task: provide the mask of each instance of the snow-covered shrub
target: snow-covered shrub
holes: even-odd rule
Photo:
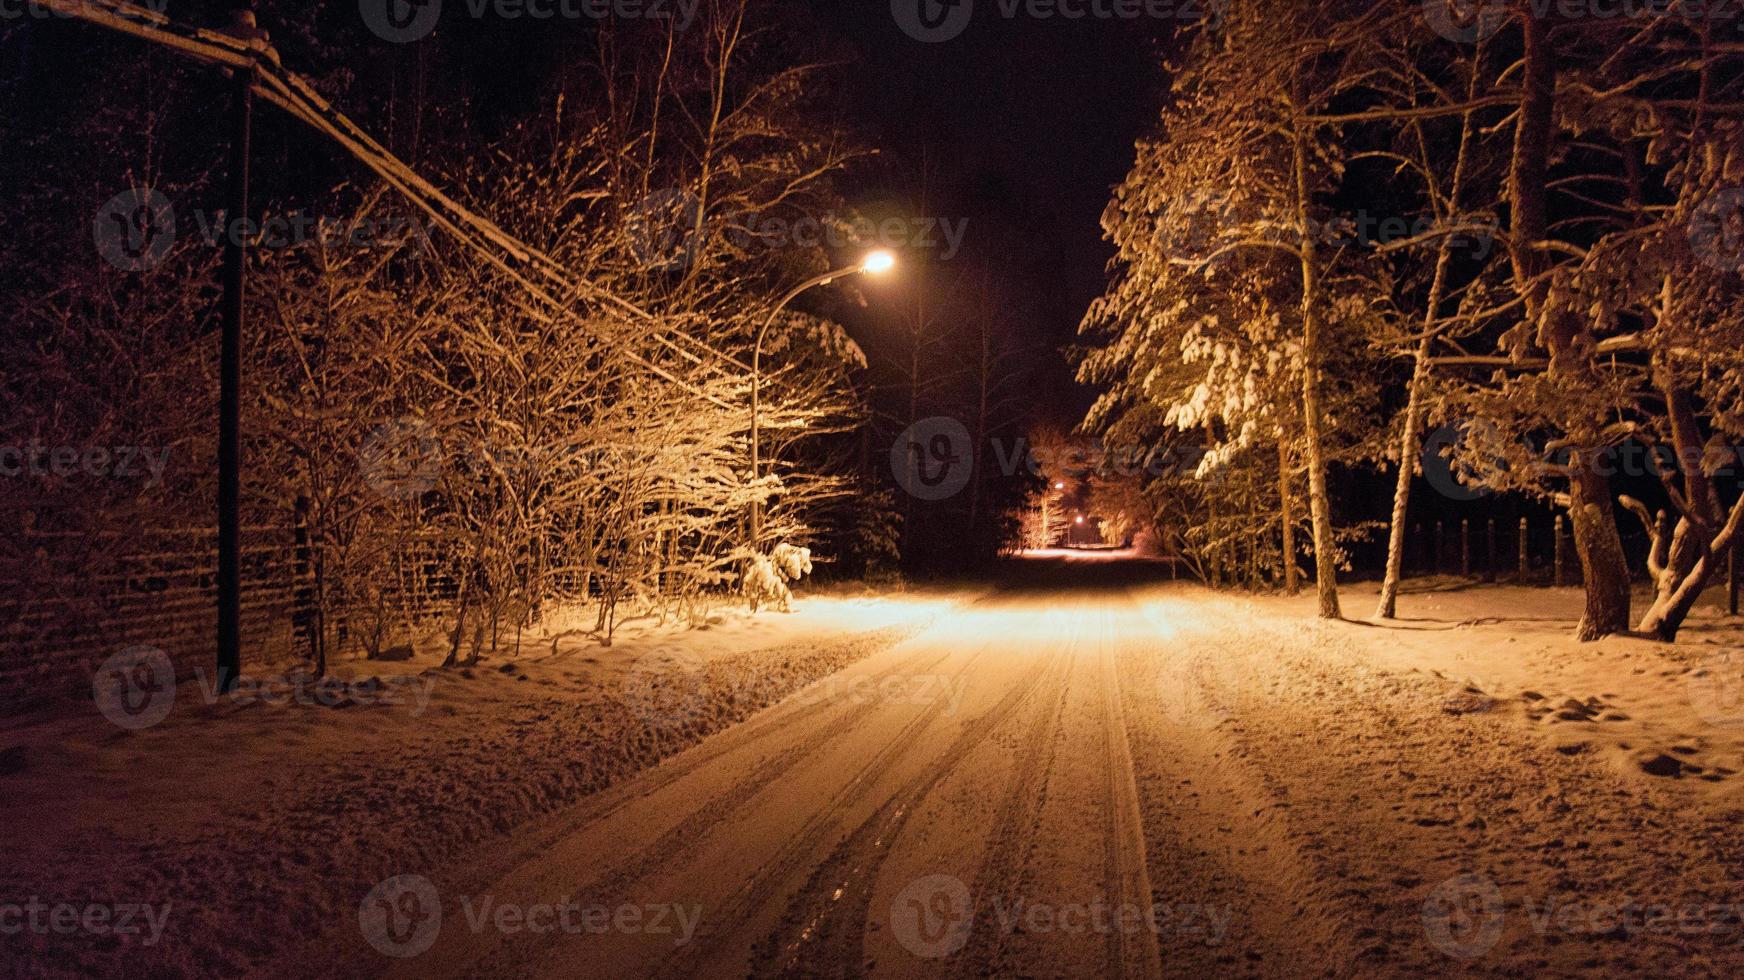
[[[784,542],[775,547],[772,554],[773,563],[787,581],[796,581],[814,571],[810,548],[792,546]]]

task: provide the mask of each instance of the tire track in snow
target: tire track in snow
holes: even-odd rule
[[[1153,909],[1154,896],[1147,860],[1147,845],[1121,693],[1113,615],[1105,611],[1099,613],[1104,634],[1098,653],[1099,692],[1102,703],[1104,753],[1105,875],[1120,909]],[[1131,932],[1115,927],[1107,935],[1111,975],[1148,979],[1162,976],[1157,933],[1146,927]]]
[[[522,849],[516,867],[537,867],[561,841],[644,800],[735,753],[752,748],[764,740],[788,733],[793,725],[813,722],[832,711],[841,712],[815,735],[819,741],[832,740],[855,731],[879,705],[874,701],[844,706],[839,699],[826,699],[784,710],[778,708],[760,713],[753,722],[734,728],[662,763],[648,774],[607,798],[581,807],[563,818],[560,826],[539,835],[540,845]],[[762,758],[723,793],[712,796],[655,839],[628,852],[585,882],[565,881],[551,899],[567,893],[586,894],[591,901],[608,906],[620,904],[637,885],[661,869],[688,860],[718,826],[740,812],[751,799],[812,758],[811,744],[790,745]],[[421,957],[415,970],[408,964],[406,975],[428,976],[433,966],[439,974],[497,977],[525,971],[561,936],[526,933],[507,936],[470,964],[426,964]],[[872,675],[878,680],[934,671],[954,654],[923,647]],[[466,895],[487,892],[506,874],[474,876],[467,887],[449,889]]]
[[[869,820],[833,850],[789,903],[781,925],[760,943],[751,974],[755,976],[809,977],[862,975],[867,933],[874,920],[871,900],[881,871],[900,835],[923,801],[976,749],[1041,697],[1035,720],[1027,727],[1018,759],[1037,757],[1051,732],[1056,713],[1045,709],[1045,694],[1050,688],[1063,691],[1072,653],[1068,650],[1048,655],[976,725],[961,734],[931,768],[915,777]],[[1007,795],[989,845],[1016,836],[1017,823],[1035,797],[1026,795],[1034,780],[1018,780]],[[971,895],[984,896],[984,873],[976,876]],[[991,935],[992,930],[975,929],[971,940]],[[1017,771],[1034,774],[1039,771],[1020,764]],[[991,853],[982,866],[984,872],[993,859]]]
[[[797,910],[805,906],[826,907],[848,893],[845,882],[831,882],[821,869],[861,867],[857,903],[868,903],[877,870],[917,807],[972,749],[993,734],[1033,692],[1050,665],[1043,660],[991,708],[968,722],[929,766],[898,789],[865,821],[850,830],[844,842],[826,850],[829,833],[841,831],[840,817],[910,753],[920,732],[933,723],[943,711],[942,702],[904,728],[902,737],[885,745],[874,761],[830,801],[758,876],[741,888],[727,908],[715,910],[710,922],[727,925],[672,954],[655,974],[664,977],[693,977],[698,963],[709,962],[722,944],[729,940],[822,853],[827,855],[788,904],[784,919],[803,924],[801,934],[813,920]],[[862,904],[858,932],[846,929],[843,934],[857,936],[824,960],[839,959],[850,974],[858,972],[866,918]],[[774,974],[761,973],[754,965],[753,975],[783,975],[788,966],[798,969],[797,961],[778,952],[791,944],[768,936],[759,946],[776,952],[767,965]],[[998,640],[980,646],[956,674],[964,677]]]

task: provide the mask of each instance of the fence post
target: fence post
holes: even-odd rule
[[[1470,524],[1469,520],[1461,520],[1461,574],[1463,578],[1469,578],[1471,574],[1471,551]]]
[[[1518,577],[1520,584],[1528,583],[1530,566],[1529,557],[1529,519],[1523,516],[1520,521],[1519,532],[1518,565]]]
[[[1499,571],[1498,562],[1498,542],[1496,521],[1492,518],[1488,520],[1486,533],[1487,543],[1487,558],[1486,581],[1492,583],[1497,580]]]
[[[1432,558],[1431,569],[1431,574],[1439,574],[1442,569],[1445,550],[1445,530],[1443,522],[1437,520],[1434,525],[1434,534],[1431,549]]]

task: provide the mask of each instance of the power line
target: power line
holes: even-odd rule
[[[649,311],[586,280],[570,277],[557,260],[512,235],[490,220],[455,201],[380,144],[352,120],[329,103],[301,76],[283,68],[277,53],[262,36],[247,37],[177,23],[164,15],[121,0],[42,0],[52,11],[174,50],[185,57],[237,71],[253,72],[259,96],[332,140],[425,213],[464,246],[483,257],[537,299],[556,311],[554,318],[587,323],[550,291],[579,295],[678,336],[716,358],[749,373],[749,366],[681,331],[673,331]],[[692,394],[728,410],[736,407],[684,380],[633,351],[621,351],[633,363]],[[703,358],[658,333],[650,339],[700,366]],[[536,283],[516,266],[528,268],[548,285]]]

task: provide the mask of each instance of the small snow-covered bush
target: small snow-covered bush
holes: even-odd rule
[[[813,568],[810,548],[792,546],[784,542],[775,547],[771,556],[775,565],[785,579],[789,581],[796,581],[812,572]]]
[[[774,548],[771,555],[752,555],[741,584],[754,612],[764,600],[778,602],[783,611],[791,611],[792,594],[787,582],[795,581],[812,572],[813,567],[810,549],[781,543]]]
[[[790,610],[791,592],[773,560],[769,556],[757,555],[750,558],[743,582],[743,589],[754,612],[766,600],[779,602],[784,611]]]

